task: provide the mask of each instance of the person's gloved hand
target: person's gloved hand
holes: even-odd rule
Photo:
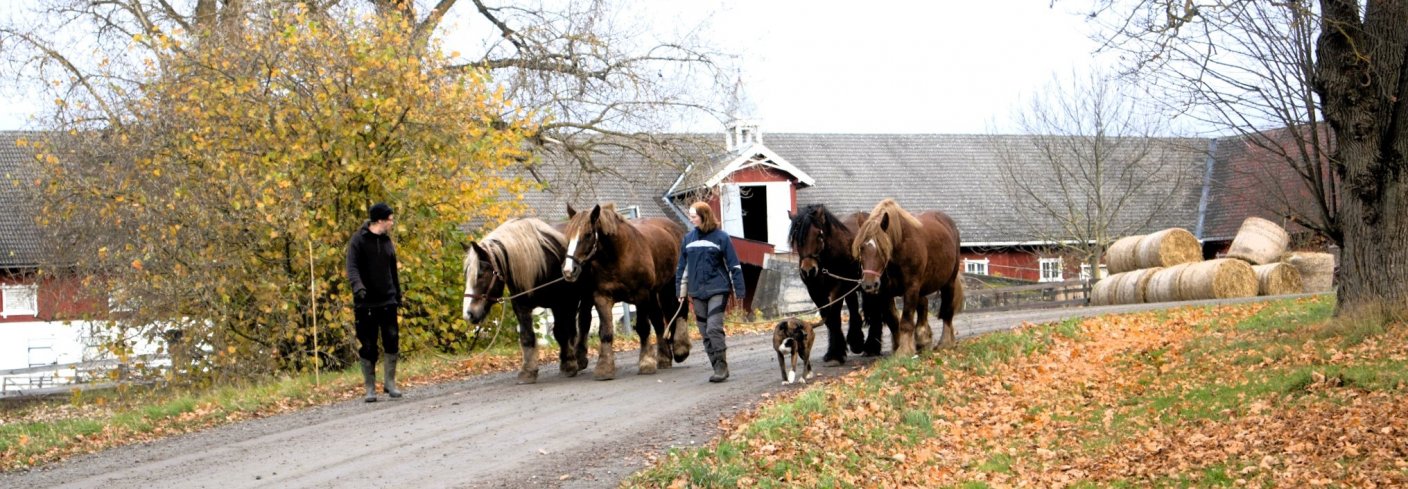
[[[366,289],[359,289],[354,291],[354,296],[357,301],[362,301],[366,299],[367,293]]]

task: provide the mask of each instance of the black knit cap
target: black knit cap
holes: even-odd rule
[[[375,222],[387,219],[393,214],[392,208],[388,205],[384,203],[378,203],[369,208],[369,218],[371,222]]]

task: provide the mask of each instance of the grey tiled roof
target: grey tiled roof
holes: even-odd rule
[[[18,141],[40,137],[39,133],[16,131],[0,131],[0,189],[0,242],[0,269],[19,269],[36,267],[40,261],[41,243],[40,235],[34,221],[35,210],[26,197],[28,187],[34,185],[34,179],[36,175],[34,153],[31,148],[18,146]]]
[[[529,209],[528,214],[552,223],[566,221],[566,204],[585,211],[598,203],[614,202],[619,210],[637,206],[640,217],[668,217],[679,221],[680,217],[661,199],[691,163],[707,161],[710,155],[719,153],[719,148],[712,146],[714,137],[683,134],[672,137],[673,149],[648,155],[605,144],[593,158],[598,168],[589,170],[559,154],[545,154],[530,172],[523,172],[524,178],[540,181],[546,188],[524,194],[524,202]]]
[[[870,210],[881,198],[894,198],[908,210],[941,210],[956,220],[965,245],[980,243],[1010,243],[1040,240],[1041,233],[1034,233],[1020,215],[1001,183],[1000,161],[993,147],[999,142],[1021,148],[1024,136],[873,134],[772,134],[767,134],[766,145],[816,180],[816,186],[797,191],[798,206],[820,202],[838,214]],[[1133,232],[1146,232],[1174,226],[1194,229],[1201,192],[1199,176],[1206,160],[1206,139],[1157,139],[1156,144],[1165,150],[1165,155],[1191,175],[1168,212],[1146,229]],[[1033,179],[1050,171],[1031,161]],[[1141,212],[1134,208],[1130,214],[1137,215]]]
[[[1229,137],[1216,140],[1215,163],[1209,181],[1209,201],[1201,238],[1207,241],[1229,241],[1234,238],[1244,220],[1250,216],[1260,217],[1281,225],[1289,232],[1302,232],[1304,228],[1288,221],[1281,212],[1289,206],[1300,206],[1300,215],[1317,216],[1314,197],[1308,193],[1303,182],[1283,159],[1241,137]],[[1284,144],[1296,144],[1287,135]]]

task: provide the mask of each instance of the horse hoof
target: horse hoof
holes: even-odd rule
[[[823,365],[827,367],[838,367],[844,365],[844,361],[840,360],[832,359],[827,359],[823,361]]]
[[[653,365],[642,365],[638,371],[638,375],[652,375],[657,373],[657,368]]]
[[[535,372],[530,373],[522,372],[517,376],[517,384],[521,385],[526,384],[532,384],[536,383],[537,379],[537,373]]]
[[[673,363],[668,360],[662,360],[657,362],[656,366],[657,370],[671,369],[673,364]]]
[[[608,374],[594,373],[594,380],[603,381],[614,380],[614,373]]]
[[[560,376],[569,378],[577,376],[580,370],[564,370],[566,369],[560,371]]]

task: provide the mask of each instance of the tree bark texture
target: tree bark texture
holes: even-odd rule
[[[1314,85],[1323,102],[1327,120],[1336,133],[1337,144],[1332,153],[1332,165],[1343,186],[1340,194],[1344,241],[1338,275],[1338,313],[1381,305],[1397,312],[1408,311],[1408,227],[1408,215],[1402,207],[1408,203],[1408,171],[1404,158],[1408,151],[1408,57],[1408,0],[1369,0],[1362,12],[1358,0],[1322,0],[1321,32],[1317,47],[1318,55]]]

